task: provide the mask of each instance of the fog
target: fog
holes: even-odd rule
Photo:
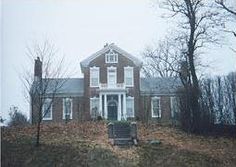
[[[82,77],[79,64],[81,60],[102,48],[104,44],[113,42],[120,47],[133,55],[141,58],[141,53],[146,46],[163,38],[169,31],[171,22],[159,17],[163,11],[152,7],[154,1],[144,0],[121,0],[117,1],[105,0],[98,1],[86,0],[69,1],[55,0],[3,0],[1,3],[1,94],[1,113],[4,118],[8,118],[9,107],[12,105],[18,106],[23,113],[29,115],[29,106],[24,97],[24,89],[20,77],[24,71],[23,68],[33,69],[33,64],[28,65],[28,59],[26,55],[26,47],[36,42],[41,42],[47,39],[54,44],[58,50],[57,54],[59,57],[65,55],[67,64],[76,69],[76,73],[72,77]],[[203,62],[207,63],[211,66],[203,72],[213,75],[219,74],[220,75],[225,74],[236,69],[236,57],[234,52],[230,49],[236,41],[231,35],[226,35],[225,45],[215,47],[206,51],[206,55],[202,58]]]

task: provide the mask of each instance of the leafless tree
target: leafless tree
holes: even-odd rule
[[[41,123],[44,117],[49,113],[53,103],[56,103],[56,96],[61,87],[66,83],[69,77],[68,78],[67,70],[64,65],[64,58],[59,59],[57,56],[57,51],[54,45],[47,41],[44,41],[43,44],[36,43],[31,47],[27,47],[27,51],[26,54],[33,65],[35,60],[35,70],[33,74],[32,69],[24,69],[24,73],[21,77],[24,86],[26,91],[26,97],[31,107],[31,120],[34,125],[35,123],[37,128],[36,135],[36,146],[39,146],[40,142],[40,129]],[[45,105],[47,98],[50,98],[50,101]]]
[[[232,27],[227,26],[227,23],[235,23],[236,19],[236,7],[233,5],[236,5],[235,1],[233,0],[215,0],[216,6],[216,7],[220,12],[221,10],[221,15],[219,17],[219,21],[223,26],[224,24],[222,31],[232,34],[236,37],[236,30],[231,28]],[[231,48],[233,52],[236,52],[235,48]]]
[[[208,46],[212,43],[217,43],[216,27],[219,26],[215,20],[219,12],[213,11],[209,8],[211,5],[209,1],[199,0],[175,0],[177,1],[169,0],[163,0],[161,3],[161,7],[168,10],[170,15],[167,17],[178,19],[177,24],[176,33],[177,31],[176,43],[181,42],[183,45],[182,56],[186,58],[182,63],[183,69],[181,78],[184,82],[185,91],[187,94],[186,100],[188,105],[187,110],[188,117],[190,120],[190,125],[188,126],[192,132],[198,132],[199,123],[200,119],[200,107],[199,100],[201,93],[199,86],[199,81],[196,68],[197,64],[196,60],[198,59],[199,54],[201,54],[203,50],[201,49]]]
[[[218,4],[218,6],[224,10],[232,15],[236,16],[236,7],[231,4],[229,4],[229,0],[215,0],[216,4]],[[231,3],[233,3],[232,0]],[[236,37],[236,34],[235,35]]]
[[[179,71],[179,67],[180,55],[178,52],[179,51],[171,38],[165,37],[165,39],[164,40],[160,40],[157,46],[158,47],[150,47],[152,46],[146,47],[146,48],[142,54],[144,59],[144,63],[142,71],[146,77],[175,77],[178,75]]]

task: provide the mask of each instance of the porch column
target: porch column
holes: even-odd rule
[[[121,94],[118,94],[118,121],[122,120],[121,119]]]
[[[102,95],[103,94],[99,93],[99,113],[101,117],[102,115]]]
[[[104,94],[104,118],[107,119],[107,94]]]
[[[126,115],[127,117],[126,110],[126,93],[124,93],[123,96],[123,114],[125,121],[126,119]]]

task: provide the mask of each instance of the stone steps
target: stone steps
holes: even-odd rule
[[[130,138],[130,126],[128,125],[121,125],[117,124],[119,125],[114,125],[114,138]]]
[[[115,138],[113,142],[114,142],[114,145],[121,145],[119,146],[124,145],[133,145],[133,142],[131,138]]]
[[[132,131],[133,124],[129,123],[109,123],[108,126],[108,135],[110,140],[113,145],[118,145],[123,146],[127,145],[130,146],[135,144],[136,146],[137,144],[137,137],[136,132],[137,134],[136,127],[135,130],[133,127],[133,131],[134,130],[136,131],[132,133]],[[134,125],[136,126],[136,124]]]

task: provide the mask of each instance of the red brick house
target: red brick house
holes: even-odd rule
[[[43,121],[46,122],[60,122],[64,121],[66,117],[72,120],[106,119],[111,120],[145,120],[143,119],[166,121],[171,120],[177,111],[176,102],[176,90],[180,84],[175,78],[140,78],[140,71],[142,67],[142,61],[113,44],[105,45],[102,49],[88,57],[80,63],[84,78],[72,78],[67,80],[57,92],[51,106],[49,106],[52,99],[48,96],[42,109],[50,107],[49,112],[44,116]],[[38,58],[35,62],[35,78],[40,78],[42,74],[41,69],[42,63]],[[35,107],[32,107],[31,116],[32,121],[35,122],[35,118],[37,114]],[[63,81],[60,77],[55,79],[51,79],[52,83]]]

